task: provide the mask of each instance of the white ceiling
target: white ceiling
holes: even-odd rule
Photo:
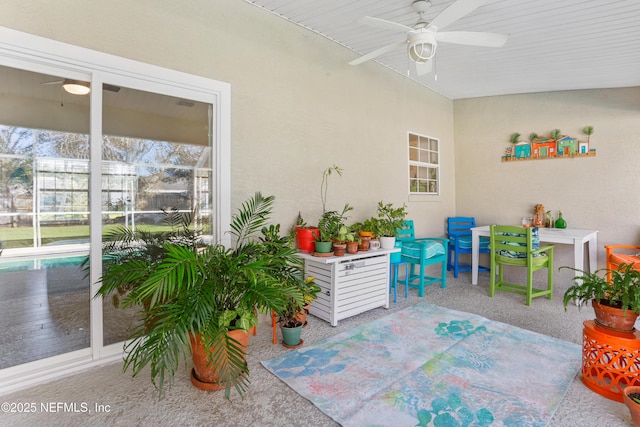
[[[473,12],[441,30],[452,31],[482,31],[511,35],[503,48],[465,46],[439,43],[435,58],[435,71],[425,76],[417,76],[405,50],[397,50],[378,57],[376,61],[406,76],[410,68],[410,78],[452,99],[522,93],[580,89],[627,87],[640,86],[640,0],[488,0]],[[413,26],[419,17],[411,7],[412,0],[244,0],[326,37],[353,50],[353,59],[386,45],[405,40],[405,35],[360,24],[357,20],[366,15]],[[428,22],[449,6],[454,0],[431,0],[432,5],[424,15]],[[355,67],[370,67],[374,64],[368,62]]]

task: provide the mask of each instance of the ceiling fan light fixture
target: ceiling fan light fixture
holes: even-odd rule
[[[81,81],[71,80],[68,79],[63,82],[63,87],[68,93],[76,95],[85,95],[89,94],[91,90],[89,83]]]
[[[415,62],[427,62],[435,55],[437,46],[434,34],[430,32],[420,32],[410,36],[408,39],[408,49],[410,58]]]

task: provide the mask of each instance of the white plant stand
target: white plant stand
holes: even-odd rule
[[[400,248],[372,250],[338,257],[317,257],[310,254],[301,253],[297,254],[305,260],[305,277],[311,276],[315,278],[315,282],[321,289],[317,299],[312,302],[310,309],[311,314],[328,322],[333,326],[337,326],[338,321],[367,311],[379,307],[389,308],[389,281],[390,253],[399,252]]]

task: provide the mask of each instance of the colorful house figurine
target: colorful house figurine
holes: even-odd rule
[[[502,161],[508,161],[540,159],[587,157],[595,156],[596,152],[595,148],[591,148],[589,140],[583,141],[567,136],[560,137],[556,140],[549,137],[540,137],[533,133],[529,136],[534,139],[530,142],[526,141],[512,142],[510,146],[506,148],[502,157]]]
[[[558,155],[567,156],[574,156],[578,151],[578,141],[574,138],[568,136],[564,136],[556,141],[557,147],[557,151]]]
[[[514,145],[515,151],[515,158],[519,159],[523,158],[527,158],[531,157],[531,146],[532,145],[527,142],[521,141]]]
[[[531,158],[544,158],[555,157],[557,152],[556,146],[556,140],[540,137],[535,139],[531,144]]]
[[[578,152],[582,155],[587,155],[589,152],[590,151],[589,146],[589,142],[587,141],[578,141]]]

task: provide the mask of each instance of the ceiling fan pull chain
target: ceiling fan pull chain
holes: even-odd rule
[[[435,62],[433,63],[434,77],[435,81],[439,80],[438,79],[437,72],[437,61],[435,57],[431,59]]]

